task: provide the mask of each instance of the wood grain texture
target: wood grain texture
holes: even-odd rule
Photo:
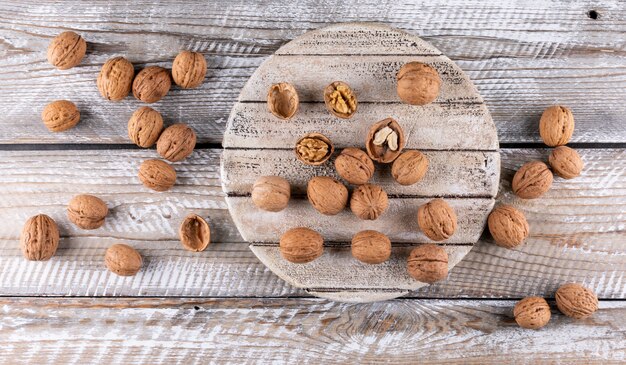
[[[0,340],[3,344],[0,361],[13,364],[30,363],[47,363],[78,364],[107,362],[132,364],[165,363],[203,364],[208,362],[245,364],[296,363],[300,364],[337,363],[375,363],[414,364],[416,359],[425,364],[463,363],[468,364],[501,364],[513,361],[519,364],[618,364],[626,361],[626,304],[622,302],[600,302],[600,309],[590,319],[578,321],[563,316],[554,309],[550,323],[538,332],[517,327],[512,316],[513,301],[432,300],[428,301],[397,300],[371,304],[341,304],[315,299],[101,299],[54,299],[2,298],[0,302]]]

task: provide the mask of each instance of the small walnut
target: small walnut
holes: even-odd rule
[[[512,189],[515,194],[521,198],[526,199],[533,199],[541,196],[550,189],[553,181],[553,176],[547,165],[540,161],[531,161],[520,167],[520,169],[515,174],[512,181]]]
[[[281,211],[287,207],[291,195],[289,182],[284,178],[276,176],[262,176],[257,179],[253,185],[252,192],[251,194],[253,203],[260,209],[271,212],[277,212]]]
[[[131,89],[134,76],[134,70],[133,66],[128,60],[123,57],[115,57],[105,62],[97,79],[97,86],[100,93],[106,100],[118,101],[127,97]]]
[[[143,262],[141,255],[136,250],[129,246],[124,244],[114,244],[106,250],[105,257],[105,266],[112,272],[121,276],[133,276],[141,269]]]
[[[361,219],[366,220],[376,220],[385,212],[388,207],[388,197],[385,191],[380,186],[371,184],[365,184],[357,187],[352,194],[350,202],[350,208],[355,215]]]
[[[132,87],[134,97],[146,103],[153,103],[162,99],[168,92],[171,86],[171,80],[170,73],[164,68],[156,66],[150,66],[143,69],[135,76]]]
[[[445,279],[448,274],[448,255],[446,251],[439,246],[432,244],[423,244],[413,249],[410,254],[407,261],[407,266],[408,272],[415,280],[426,283],[433,283]]]
[[[48,47],[47,54],[48,62],[60,70],[65,70],[78,65],[86,54],[86,41],[81,36],[74,32],[70,31],[66,31],[53,38]]]
[[[312,206],[320,213],[326,215],[335,215],[343,211],[346,206],[348,199],[348,189],[340,182],[330,177],[322,176],[318,176],[312,178],[309,182],[307,188],[307,197]]]
[[[199,252],[204,251],[210,243],[210,228],[208,224],[201,216],[194,214],[188,214],[179,227],[179,237],[184,248],[190,251]]]
[[[583,168],[583,162],[578,153],[573,149],[566,146],[559,146],[554,149],[549,157],[549,163],[555,173],[562,178],[569,179],[579,176]]]
[[[273,84],[268,91],[267,102],[269,111],[278,118],[285,120],[292,118],[295,115],[299,108],[299,97],[295,87],[291,84],[282,82],[284,83]]]
[[[401,100],[412,105],[425,105],[434,101],[439,94],[441,80],[436,70],[431,66],[418,62],[410,62],[402,66],[397,75],[397,93]]]
[[[335,160],[334,164],[338,175],[351,184],[360,185],[367,183],[372,176],[375,170],[375,167],[372,161],[367,154],[367,153],[360,149],[356,148],[347,148],[343,150]]]
[[[528,297],[521,300],[515,305],[513,313],[514,313],[515,320],[520,327],[528,329],[538,329],[544,327],[549,321],[551,317],[551,312],[550,307],[544,298],[538,297]]]
[[[44,124],[51,132],[61,132],[73,128],[80,120],[80,112],[74,103],[66,100],[57,100],[46,105],[42,112],[41,117]]]
[[[295,153],[297,158],[304,163],[309,165],[316,166],[323,164],[329,159],[334,151],[334,148],[330,140],[324,135],[317,133],[309,133],[297,141],[295,148]]]
[[[371,230],[366,230],[358,233],[353,236],[351,244],[351,250],[353,257],[365,263],[372,264],[379,264],[388,260],[391,254],[391,242],[387,236],[377,231]]]
[[[300,227],[298,228],[291,229],[282,235],[279,242],[280,253],[286,260],[295,263],[308,263],[320,257],[323,253],[323,237],[315,231],[308,228]]]
[[[28,219],[24,225],[20,237],[20,247],[24,257],[28,260],[35,261],[42,261],[49,260],[55,253],[58,247],[60,235],[56,222],[50,217],[44,214],[39,214]]]
[[[90,230],[100,228],[104,223],[109,210],[106,203],[99,198],[92,195],[82,194],[74,197],[69,202],[67,210],[67,214],[70,221],[80,228]]]
[[[157,141],[157,152],[164,158],[172,162],[177,162],[183,160],[192,154],[196,144],[196,135],[192,128],[191,128],[185,124],[180,123],[167,127],[161,134]]]
[[[357,100],[355,95],[349,85],[341,81],[336,81],[327,86],[324,91],[324,98],[327,109],[334,115],[340,118],[349,119],[356,113],[357,107]]]
[[[176,173],[173,167],[164,161],[153,159],[151,160],[147,160],[142,163],[140,167],[138,176],[144,186],[156,191],[166,191],[175,185]]]
[[[179,53],[173,61],[172,70],[172,76],[175,83],[182,88],[189,89],[198,87],[204,80],[207,69],[207,63],[202,53],[186,51],[186,50]]]
[[[500,205],[491,212],[488,218],[488,224],[489,230],[497,245],[503,247],[511,249],[516,247],[523,243],[529,234],[529,225],[523,213],[510,205]]]
[[[457,217],[453,208],[441,198],[437,198],[432,200],[425,204],[419,207],[417,217],[418,224],[423,233],[429,238],[434,241],[442,241],[451,237],[454,233],[457,227]]]
[[[163,118],[159,112],[149,107],[145,106],[136,110],[132,115],[128,123],[128,136],[135,144],[141,147],[148,148],[154,145],[158,139],[163,128]]]
[[[573,283],[568,283],[560,287],[555,294],[556,303],[559,310],[567,316],[577,319],[583,319],[591,316],[594,312],[598,310],[598,299],[593,291],[579,284]]]
[[[367,152],[371,159],[377,162],[384,163],[391,163],[400,155],[405,144],[405,139],[403,131],[399,124],[393,118],[388,118],[378,122],[371,126],[365,142]]]
[[[553,147],[567,144],[573,135],[574,127],[574,118],[570,109],[563,106],[551,106],[546,109],[541,116],[539,128],[541,137],[546,145]]]
[[[391,173],[394,179],[400,184],[405,186],[414,184],[420,181],[425,175],[428,169],[429,162],[426,156],[420,152],[415,150],[410,150],[401,154],[393,163]]]

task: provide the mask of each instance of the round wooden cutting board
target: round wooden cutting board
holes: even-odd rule
[[[413,246],[431,241],[420,232],[416,221],[417,207],[435,197],[444,197],[457,212],[458,229],[450,239],[439,244],[448,251],[450,270],[468,253],[481,235],[498,189],[500,166],[496,128],[479,93],[461,69],[437,49],[417,36],[381,25],[350,23],[337,25],[309,32],[286,44],[260,66],[245,85],[230,115],[223,142],[222,169],[223,188],[230,213],[241,234],[258,258],[277,275],[291,284],[317,296],[345,302],[368,302],[394,298],[426,285],[411,278],[406,271],[406,259]],[[311,177],[323,175],[337,177],[332,160],[319,167],[306,166],[296,159],[293,148],[299,138],[308,132],[319,132],[329,137],[335,145],[335,156],[345,147],[363,147],[369,125],[388,117],[394,117],[404,129],[408,149],[418,149],[428,156],[430,164],[424,180],[412,186],[400,186],[390,177],[389,165],[379,165],[371,182],[382,186],[390,197],[388,210],[376,221],[361,221],[348,209],[336,216],[322,216],[306,201],[306,184]],[[437,69],[442,79],[440,95],[434,103],[420,107],[401,103],[396,93],[396,73],[405,62],[422,61]],[[282,259],[277,242],[286,230],[300,226],[312,228],[325,236],[325,250],[323,256],[308,264],[294,264]],[[284,211],[277,213],[265,212],[255,207],[250,196],[252,185],[258,176],[280,175],[292,183],[292,200]],[[364,264],[351,257],[350,242],[353,234],[366,229],[378,230],[390,237],[393,246],[391,259],[380,265]],[[326,85],[337,80],[347,82],[356,93],[359,104],[358,111],[351,120],[335,118],[324,108],[323,91]],[[289,122],[280,120],[267,111],[266,97],[270,84],[289,81],[297,88],[301,101],[300,110]]]

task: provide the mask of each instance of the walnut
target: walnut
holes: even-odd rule
[[[179,237],[184,248],[190,251],[199,252],[204,251],[210,243],[210,228],[208,224],[201,216],[194,214],[189,214],[182,222],[179,229]]]
[[[365,263],[372,264],[379,264],[388,260],[391,254],[391,242],[387,236],[377,231],[371,230],[366,230],[357,233],[353,236],[351,244],[351,250],[353,257]]]
[[[106,203],[99,198],[92,195],[82,194],[74,197],[69,202],[67,210],[67,214],[70,221],[80,228],[90,230],[100,228],[104,223],[109,210]]]
[[[297,158],[304,163],[309,165],[316,166],[323,164],[329,159],[334,151],[334,148],[330,140],[324,135],[317,133],[309,133],[297,141],[295,148],[295,153]]]
[[[134,76],[134,70],[133,66],[128,60],[123,57],[115,57],[105,62],[97,79],[97,86],[100,93],[106,100],[118,101],[127,97],[131,89]]]
[[[112,272],[121,276],[133,276],[141,269],[143,262],[141,255],[136,250],[129,246],[124,244],[114,244],[106,250],[105,257],[105,266]]]
[[[533,199],[541,196],[550,189],[553,181],[553,176],[547,165],[540,161],[530,161],[522,166],[515,174],[512,181],[512,189],[515,194],[521,198],[526,199]]]
[[[384,163],[391,163],[400,155],[405,144],[405,139],[403,131],[399,124],[393,118],[388,118],[378,122],[371,126],[365,142],[367,152],[371,159],[377,162]]]
[[[397,75],[397,93],[401,100],[412,105],[425,105],[431,103],[437,98],[440,89],[441,81],[437,71],[431,66],[418,62],[410,62],[402,66]]]
[[[28,219],[24,225],[20,237],[20,248],[25,258],[32,261],[42,261],[49,260],[55,253],[58,247],[60,235],[56,222],[50,217],[44,214],[39,214]]]
[[[366,152],[357,148],[345,148],[337,157],[334,162],[337,173],[340,176],[350,184],[361,185],[367,183],[374,173],[375,169],[374,164]]]
[[[410,254],[407,261],[407,266],[408,272],[415,280],[426,283],[433,283],[445,279],[448,274],[448,253],[442,248],[433,244],[423,244],[413,249]]]
[[[417,218],[418,224],[423,233],[429,238],[434,241],[442,241],[451,237],[454,233],[457,227],[457,217],[453,208],[449,205],[441,198],[437,198],[419,207]]]
[[[153,103],[162,99],[168,92],[171,86],[171,80],[170,73],[164,68],[156,66],[150,66],[143,69],[136,75],[132,85],[132,89],[134,97],[146,103]]]
[[[81,36],[74,32],[70,31],[66,31],[53,38],[48,47],[47,52],[47,58],[49,63],[61,70],[65,70],[78,65],[86,54],[86,41]]]
[[[139,170],[139,178],[144,186],[156,191],[166,191],[175,185],[176,173],[173,167],[164,161],[153,159],[151,160],[147,160],[142,163]]]
[[[420,152],[415,150],[411,150],[403,153],[393,162],[391,173],[394,179],[401,185],[412,185],[420,181],[425,175],[428,169],[429,162],[426,156]]]
[[[198,87],[204,80],[207,69],[207,64],[204,57],[201,53],[186,51],[186,50],[179,53],[173,61],[172,70],[172,76],[175,83],[182,88],[189,89]]]
[[[349,85],[341,81],[335,81],[326,87],[324,91],[324,98],[327,109],[334,115],[340,118],[349,119],[356,113],[357,107],[357,100],[355,95]]]
[[[323,237],[315,231],[308,228],[301,227],[297,228],[291,229],[282,235],[279,242],[280,254],[287,260],[294,263],[308,263],[320,257],[323,253]]]
[[[489,230],[497,245],[510,249],[518,246],[523,243],[529,234],[529,225],[523,213],[512,206],[508,205],[500,205],[491,212],[488,218],[488,224]]]
[[[163,128],[163,118],[159,112],[149,107],[145,106],[136,110],[132,115],[128,122],[128,136],[135,144],[141,147],[148,148],[154,145],[158,139]]]
[[[598,299],[593,291],[579,284],[571,283],[560,286],[555,295],[556,303],[559,310],[567,316],[577,319],[583,319],[588,317],[598,310]]]
[[[573,149],[566,146],[559,146],[554,149],[549,157],[549,163],[555,173],[562,178],[569,179],[579,176],[583,168],[583,162],[578,153]]]
[[[42,112],[41,117],[44,124],[51,132],[61,132],[73,128],[80,120],[80,112],[74,103],[66,100],[57,100],[46,105]]]
[[[157,152],[164,158],[171,162],[175,162],[183,160],[193,153],[196,143],[196,135],[192,128],[191,128],[185,124],[178,123],[168,127],[161,134],[157,141]]]
[[[544,298],[538,297],[528,297],[521,300],[515,305],[513,313],[514,313],[515,320],[520,327],[530,329],[538,329],[545,326],[549,321],[551,317],[551,312],[550,307]]]
[[[357,187],[352,194],[350,202],[350,208],[355,215],[361,219],[366,220],[376,220],[383,214],[388,207],[388,197],[385,191],[380,186],[371,184],[365,184]]]
[[[295,87],[291,84],[282,82],[284,83],[273,84],[268,91],[267,102],[269,111],[274,115],[280,119],[287,120],[293,117],[299,109],[299,97]]]
[[[574,118],[570,109],[563,106],[551,106],[546,109],[541,116],[539,128],[541,137],[546,145],[553,147],[567,144],[573,135],[574,127]]]
[[[343,211],[346,206],[348,198],[348,189],[340,182],[330,177],[322,176],[312,177],[307,186],[307,197],[312,206],[320,213],[326,215],[335,215]]]
[[[289,182],[284,178],[276,176],[262,176],[257,179],[253,185],[251,196],[254,204],[260,209],[271,212],[277,212],[281,211],[287,207],[291,195]]]

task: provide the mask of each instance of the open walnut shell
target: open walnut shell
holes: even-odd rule
[[[329,138],[319,133],[309,133],[297,141],[295,148],[295,153],[298,159],[299,160],[306,164],[314,166],[318,166],[326,162],[330,158],[334,151],[334,147]]]
[[[381,163],[391,163],[400,155],[405,145],[405,137],[403,131],[398,122],[391,118],[388,118],[378,122],[371,126],[365,142],[368,155],[375,161]]]
[[[334,115],[340,118],[349,119],[356,113],[358,104],[355,94],[347,83],[340,81],[335,81],[327,86],[324,91],[324,99],[327,109]]]
[[[299,106],[299,97],[294,85],[284,82],[282,83],[273,84],[268,91],[267,101],[269,110],[272,114],[281,119],[287,120],[294,116],[298,110]]]

